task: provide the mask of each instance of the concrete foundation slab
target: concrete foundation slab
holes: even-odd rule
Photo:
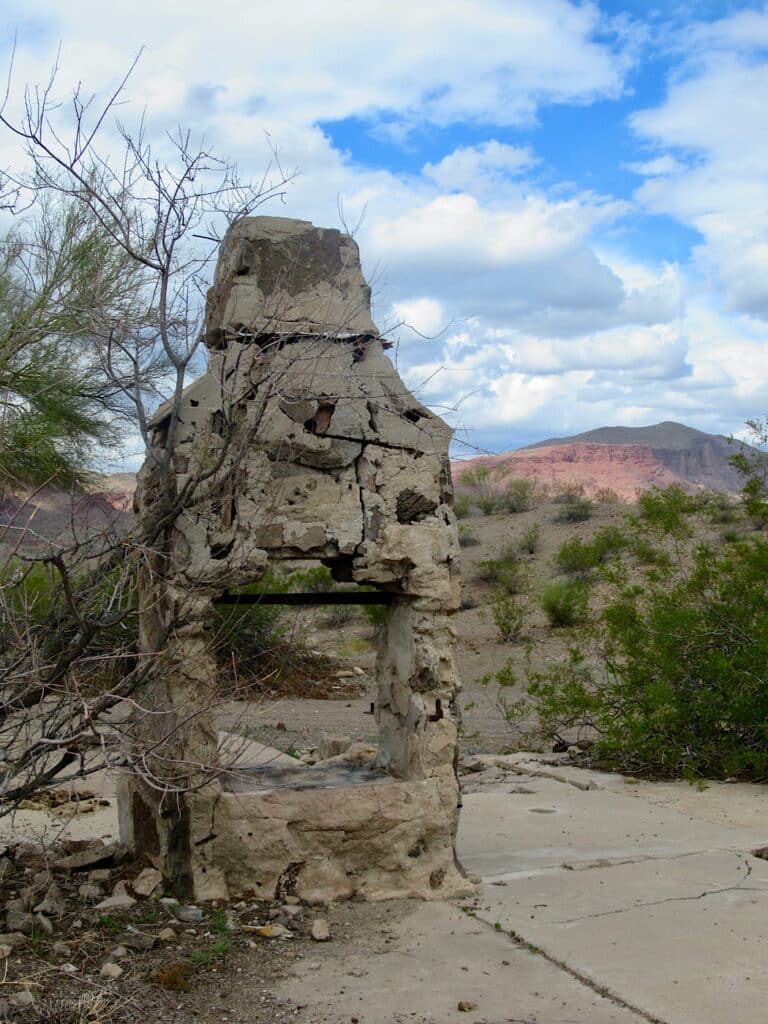
[[[534,1024],[638,1024],[643,1018],[593,991],[546,960],[516,946],[507,938],[449,904],[425,904],[418,907],[387,934],[380,937],[379,945],[362,956],[353,950],[328,948],[330,955],[316,964],[316,969],[279,983],[277,995],[310,1003],[313,1020],[329,1024],[356,1019],[362,1024],[459,1024],[501,1022]],[[459,1003],[475,1004],[475,1009],[459,1011]]]

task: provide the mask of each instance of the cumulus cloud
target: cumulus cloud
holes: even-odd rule
[[[518,147],[490,140],[479,146],[458,148],[436,163],[424,164],[423,174],[444,188],[451,190],[485,191],[502,189],[509,177],[518,175],[539,162],[530,147]]]
[[[768,11],[752,10],[696,28],[690,32],[688,62],[670,83],[665,100],[659,106],[634,113],[630,123],[639,137],[659,151],[658,157],[632,168],[647,178],[637,192],[637,200],[649,211],[668,214],[699,232],[704,240],[695,252],[700,271],[721,289],[728,308],[768,320],[768,137],[765,131],[765,97],[768,93],[768,64],[764,48],[768,35]]]

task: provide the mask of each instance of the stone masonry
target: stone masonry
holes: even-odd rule
[[[459,603],[459,552],[448,457],[451,430],[409,393],[388,356],[370,313],[370,290],[362,275],[356,243],[339,232],[284,218],[253,217],[238,221],[225,236],[207,310],[208,371],[185,390],[180,409],[161,408],[152,422],[152,445],[140,476],[136,502],[141,517],[151,515],[169,482],[182,500],[159,549],[149,552],[140,583],[141,643],[144,655],[157,659],[151,689],[136,723],[135,771],[121,787],[122,837],[158,867],[175,890],[198,899],[221,898],[249,891],[265,897],[293,893],[306,899],[452,896],[470,889],[453,853],[458,817],[455,638],[451,617]],[[223,593],[259,580],[271,562],[299,559],[322,562],[338,580],[371,585],[391,593],[377,659],[378,749],[369,782],[306,789],[233,784],[218,752],[215,713],[217,686],[211,631],[212,602]]]

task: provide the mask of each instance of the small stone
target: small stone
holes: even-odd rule
[[[289,918],[294,918],[302,913],[302,908],[294,905],[285,905],[280,908],[282,916]]]
[[[477,1009],[477,1003],[467,1000],[462,1000],[458,1002],[457,1008],[459,1012],[470,1012]]]
[[[25,900],[14,900],[9,903],[6,915],[5,926],[8,932],[14,932],[27,934],[31,933],[33,925],[32,915],[24,909]]]
[[[167,927],[160,930],[157,937],[161,941],[174,941],[176,938],[176,933],[174,929],[169,927]]]
[[[57,956],[68,956],[69,952],[69,947],[67,943],[63,942],[55,942],[51,948],[52,953]]]
[[[112,949],[109,955],[109,960],[113,961],[121,959],[128,955],[128,950],[124,944],[121,944]]]
[[[24,944],[27,940],[25,935],[20,932],[9,932],[5,933],[0,933],[0,943],[4,945],[8,945],[15,948]]]
[[[289,906],[296,906],[300,904],[300,899],[293,895],[289,895],[284,898],[284,903]]]
[[[76,852],[60,859],[53,864],[53,869],[57,871],[74,871],[92,867],[106,861],[114,859],[123,849],[121,845],[117,843],[105,845],[100,843]]]
[[[118,978],[124,973],[122,967],[115,963],[111,962],[107,962],[102,967],[99,973],[103,977],[114,980]]]
[[[75,975],[77,972],[77,966],[69,962],[61,965],[59,969],[61,972],[67,975]]]
[[[12,946],[0,943],[0,960],[6,959],[10,956],[12,951]]]
[[[162,883],[162,876],[161,872],[152,867],[148,867],[141,872],[133,882],[131,886],[135,895],[149,897],[159,888]]]
[[[33,908],[36,913],[41,913],[48,916],[61,917],[65,911],[65,906],[62,892],[55,882],[48,889],[44,899]]]
[[[157,941],[157,937],[153,935],[142,932],[131,932],[123,938],[123,944],[129,948],[140,951],[144,951],[153,949]]]
[[[81,919],[77,919],[77,920],[73,922],[71,927],[77,929],[81,929],[84,927],[84,923]]]
[[[342,679],[351,678],[355,675],[354,671],[350,670],[340,670],[335,673],[337,679]]]
[[[95,909],[102,910],[108,910],[127,909],[135,905],[137,901],[128,895],[120,895],[116,896],[112,895],[97,903]]]
[[[88,871],[88,881],[94,883],[103,883],[111,880],[112,872],[110,868],[96,868]]]
[[[289,929],[282,925],[278,924],[269,924],[271,925],[258,926],[241,925],[241,930],[247,933],[255,934],[261,938],[270,939],[288,939],[293,938],[293,934]]]
[[[205,916],[203,910],[194,906],[176,906],[174,910],[175,915],[178,920],[185,923],[194,924],[201,922]]]
[[[24,1008],[34,1005],[35,1001],[35,997],[29,989],[24,988],[10,997],[9,1002],[17,1007]]]
[[[355,665],[354,667],[353,665],[353,672],[358,676],[364,676],[365,672],[363,668],[359,666]]]
[[[41,930],[47,934],[52,934],[54,930],[53,925],[48,917],[41,913],[36,913],[34,916],[34,924]]]
[[[162,905],[167,907],[171,909],[178,906],[179,902],[177,898],[171,897],[161,897],[158,902]]]
[[[314,941],[322,942],[329,941],[331,937],[328,923],[326,919],[322,918],[315,918],[312,922],[310,931],[311,937]]]
[[[99,884],[94,882],[88,881],[80,885],[78,889],[79,896],[84,900],[91,901],[102,899],[104,895],[103,887]]]
[[[128,891],[127,884],[125,880],[119,880],[115,885],[113,889],[112,895],[118,897],[130,896],[130,893]]]

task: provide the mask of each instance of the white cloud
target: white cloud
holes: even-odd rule
[[[698,26],[688,34],[689,61],[670,83],[666,99],[658,107],[637,112],[630,120],[636,133],[659,151],[658,157],[632,168],[648,178],[637,191],[637,199],[647,210],[672,216],[702,234],[702,242],[695,254],[699,270],[722,292],[727,308],[768,319],[768,136],[765,130],[765,97],[768,93],[768,62],[763,48],[768,37],[768,11],[745,11],[711,24]]]
[[[458,148],[438,162],[425,164],[422,173],[445,189],[476,192],[501,189],[508,179],[535,165],[538,161],[530,147],[518,147],[500,143],[495,140],[490,140],[479,146]]]

